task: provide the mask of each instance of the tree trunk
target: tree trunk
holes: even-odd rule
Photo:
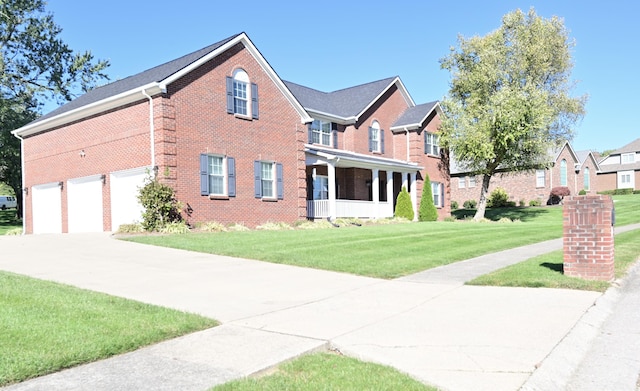
[[[491,175],[487,174],[484,174],[483,177],[480,196],[477,208],[474,218],[475,221],[479,221],[483,219],[485,215],[486,208],[487,202],[487,196]]]

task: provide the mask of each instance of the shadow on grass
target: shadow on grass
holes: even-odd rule
[[[544,262],[540,264],[540,266],[545,267],[553,271],[563,274],[563,263],[554,263]]]
[[[555,206],[551,206],[549,207],[519,207],[497,208],[487,208],[485,212],[485,218],[493,221],[497,221],[503,218],[507,218],[513,220],[519,220],[523,222],[532,221],[540,218],[549,213],[551,208],[555,208]],[[476,209],[459,209],[451,212],[452,216],[459,220],[463,220],[469,218],[473,218],[476,212]]]

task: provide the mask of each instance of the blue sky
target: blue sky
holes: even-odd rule
[[[448,72],[440,69],[439,60],[449,53],[449,48],[456,45],[458,36],[484,35],[500,26],[502,15],[519,8],[525,11],[534,6],[538,15],[548,18],[555,15],[563,18],[571,37],[575,39],[573,79],[578,82],[573,95],[588,94],[587,114],[575,127],[574,149],[600,151],[618,148],[640,137],[640,128],[634,115],[640,111],[640,80],[638,76],[640,28],[637,18],[640,13],[640,2],[612,0],[607,2],[545,1],[440,2],[430,1],[343,1],[328,0],[320,2],[285,1],[259,1],[229,2],[185,0],[111,0],[99,2],[86,1],[48,0],[47,10],[53,12],[55,21],[63,28],[62,38],[76,51],[90,50],[98,58],[110,60],[111,66],[107,72],[113,80],[123,78],[173,59],[243,31],[247,34],[282,79],[324,91],[331,91],[398,75],[417,104],[441,99],[448,92],[450,77]]]

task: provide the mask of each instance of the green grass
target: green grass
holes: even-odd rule
[[[20,219],[16,219],[16,209],[3,210],[5,211],[0,210],[0,235],[4,235],[8,231],[15,229],[22,229],[22,222]]]
[[[431,222],[308,230],[200,233],[164,236],[136,236],[125,239],[142,243],[259,260],[382,278],[394,278],[442,265],[505,249],[559,237],[562,231],[559,215],[551,214],[548,220],[522,223]]]
[[[619,195],[613,196],[616,219],[616,225],[625,225],[640,222],[640,195],[636,194],[632,194],[630,195]]]
[[[597,291],[603,292],[611,285],[607,281],[591,281],[563,275],[563,251],[559,250],[533,258],[517,264],[512,265],[475,279],[466,284],[473,285],[507,286],[514,287],[539,287],[573,289]],[[623,277],[628,269],[640,256],[640,229],[616,235],[614,252],[615,262],[615,274],[617,278]]]
[[[163,340],[217,325],[216,321],[199,316],[75,288],[64,285],[30,278],[0,271],[0,386],[53,372],[80,364],[97,360],[132,350]]]
[[[328,353],[320,353],[304,356],[292,362],[281,365],[274,374],[259,378],[249,378],[231,382],[212,388],[216,391],[252,391],[256,390],[267,391],[311,391],[322,390],[359,391],[363,390],[380,391],[393,391],[397,390],[410,391],[414,390],[433,391],[437,389],[427,386],[394,369],[376,364],[363,362],[355,359]]]

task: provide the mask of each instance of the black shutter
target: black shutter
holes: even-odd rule
[[[235,159],[231,157],[227,157],[227,164],[228,186],[228,197],[236,197],[236,176],[235,163]]]
[[[281,163],[277,163],[276,166],[276,172],[277,192],[277,198],[281,200],[283,199],[283,166]]]
[[[429,149],[429,145],[427,141],[428,141],[428,134],[425,130],[424,133],[424,152],[425,154],[429,154],[430,153]]]
[[[380,152],[384,154],[385,147],[384,144],[384,130],[382,129],[380,129]]]
[[[337,123],[333,123],[332,121],[331,126],[331,135],[333,142],[333,148],[336,149],[338,148],[338,140]]]
[[[233,84],[233,78],[228,76],[226,78],[226,86],[227,108],[227,113],[233,114],[234,112],[234,105]]]
[[[200,154],[200,175],[201,195],[209,195],[209,186],[208,159],[208,155],[204,154]]]
[[[372,138],[373,129],[374,128],[370,127],[368,129],[368,140],[369,145],[368,149],[371,153],[373,150],[373,136]]]
[[[258,102],[259,104],[258,95],[258,88],[257,84],[253,83],[251,83],[251,95],[252,105],[251,109],[252,113],[252,118],[254,119],[258,119],[259,117],[259,109]]]
[[[255,198],[262,198],[261,172],[261,162],[259,161],[254,161],[254,184]]]
[[[308,125],[308,143],[311,144],[313,143],[313,122]]]

